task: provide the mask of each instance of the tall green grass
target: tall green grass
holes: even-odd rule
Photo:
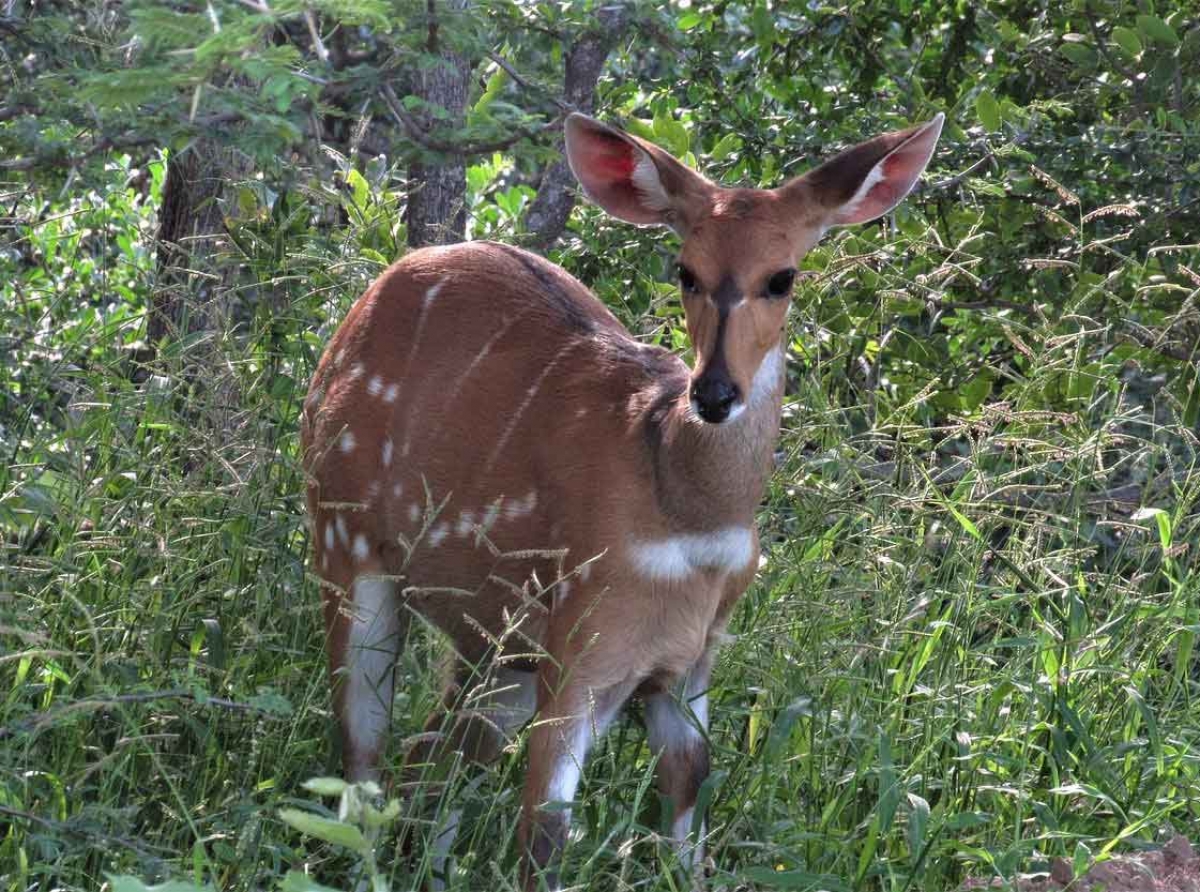
[[[893,242],[893,257],[864,257],[874,235],[845,234],[819,251],[792,320],[790,384],[777,472],[760,514],[765,563],[740,607],[713,679],[710,889],[951,890],[967,876],[1009,877],[1059,855],[1079,865],[1195,826],[1200,795],[1195,638],[1200,617],[1195,559],[1200,488],[1196,433],[1173,390],[1119,349],[1114,319],[1092,318],[1085,296],[1054,318],[983,309],[1027,356],[1029,373],[973,406],[928,411],[937,382],[910,390],[877,379],[857,361],[919,334],[928,317],[899,326],[923,291],[910,268],[945,270],[945,248],[918,233]],[[40,214],[41,193],[25,193],[3,259],[4,362],[0,366],[0,876],[6,890],[97,888],[115,873],[249,890],[318,882],[349,889],[371,872],[362,857],[280,820],[281,808],[335,819],[336,801],[303,788],[306,778],[337,774],[317,589],[308,573],[295,423],[303,390],[326,334],[377,269],[357,248],[388,225],[386,202],[337,229],[244,230],[239,255],[213,261],[241,264],[228,329],[190,337],[148,363],[140,338],[153,278],[152,236],[160,168],[142,194],[118,163],[105,190],[75,196]],[[587,890],[688,888],[660,835],[664,819],[635,707],[596,751],[582,788],[565,876]],[[464,811],[450,888],[465,890],[513,888],[520,746],[489,771],[431,775],[440,796],[406,805],[375,839],[375,869],[396,890],[430,880],[429,844],[454,808]],[[438,700],[434,639],[421,632],[399,667],[395,759]],[[603,293],[627,321],[668,338],[672,314],[650,274],[621,266]],[[840,300],[870,343],[854,355],[823,331]],[[847,296],[864,276],[880,277],[878,303],[864,311]],[[1121,261],[1132,287],[1153,288],[1144,256]],[[946,380],[976,381],[976,369],[945,369]],[[588,251],[577,242],[563,253],[567,264]]]

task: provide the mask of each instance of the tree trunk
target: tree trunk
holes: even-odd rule
[[[422,158],[408,167],[409,193],[406,212],[407,240],[410,247],[450,243],[464,240],[466,220],[465,195],[466,191],[465,158],[461,152],[449,152],[436,159],[422,148]],[[464,122],[470,67],[467,59],[452,49],[447,41],[439,39],[438,0],[427,0],[428,30],[427,52],[440,57],[437,62],[415,72],[412,85],[414,95],[445,110],[445,117],[438,120],[450,131],[461,128]],[[467,10],[469,0],[443,0],[442,7],[449,15],[460,16]],[[422,113],[416,117],[423,128],[428,128],[431,122],[428,114]]]
[[[196,140],[184,153],[169,156],[159,220],[156,285],[147,322],[147,333],[152,351],[170,342],[177,348],[165,354],[164,372],[177,376],[190,387],[187,414],[197,435],[208,437],[213,444],[232,440],[243,401],[229,346],[240,265],[227,255],[229,247],[220,199],[231,198],[231,188],[251,174],[251,158],[211,139]]]
[[[175,339],[221,326],[225,322],[227,296],[236,276],[237,266],[212,262],[214,257],[227,246],[222,210],[218,199],[225,196],[230,186],[250,173],[250,159],[239,152],[206,139],[199,139],[183,153],[169,155],[159,219],[156,285],[147,326],[148,338],[152,345],[166,338]]]
[[[590,115],[595,109],[595,88],[608,56],[630,23],[630,9],[625,6],[607,6],[596,11],[596,27],[582,35],[569,47],[565,55],[564,100],[573,109]],[[575,181],[564,154],[544,171],[535,197],[526,215],[527,246],[544,253],[563,232],[576,199]],[[561,136],[556,144],[561,154],[564,148]]]

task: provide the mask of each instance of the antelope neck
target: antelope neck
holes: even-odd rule
[[[774,349],[763,361],[744,410],[735,420],[722,424],[707,424],[698,419],[691,408],[686,382],[661,413],[653,413],[648,421],[653,428],[651,439],[655,488],[659,506],[677,532],[705,532],[724,527],[751,525],[772,466],[773,451],[779,435],[783,382],[783,362]]]

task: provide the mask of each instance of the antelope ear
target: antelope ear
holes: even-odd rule
[[[867,222],[888,213],[911,191],[930,160],[943,127],[944,115],[940,113],[923,125],[878,136],[841,153],[795,181],[804,184],[810,200],[815,200],[826,209],[824,226],[838,226]]]
[[[689,227],[687,222],[713,186],[709,181],[657,147],[614,127],[610,127],[582,114],[574,113],[567,118],[565,129],[566,154],[569,166],[588,198],[614,217],[639,225],[669,225],[682,234]]]

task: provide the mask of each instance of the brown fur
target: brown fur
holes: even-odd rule
[[[778,432],[782,376],[767,381],[736,423],[705,425],[691,411],[687,388],[719,351],[741,393],[749,395],[763,357],[779,346],[788,300],[763,296],[769,277],[796,264],[821,233],[826,207],[803,183],[772,191],[722,190],[656,148],[610,128],[573,118],[567,146],[583,141],[610,169],[633,168],[639,150],[652,156],[669,207],[634,207],[637,220],[669,223],[685,234],[680,256],[701,285],[684,303],[698,362],[691,372],[675,355],[635,341],[584,285],[544,259],[512,247],[480,242],[415,251],[386,271],[357,302],[322,356],[301,421],[316,564],[323,581],[332,672],[354,678],[350,654],[356,581],[379,575],[399,582],[405,607],[421,613],[447,635],[463,668],[515,657],[538,672],[538,720],[531,729],[522,828],[532,865],[549,865],[565,839],[566,822],[541,809],[571,735],[588,716],[613,714],[634,691],[663,693],[684,680],[703,693],[713,652],[732,608],[754,576],[757,538],[744,567],[697,567],[686,576],[652,578],[633,560],[635,544],[753,527]],[[659,783],[680,813],[693,805],[709,761],[702,743],[665,747]],[[377,772],[382,736],[364,741],[353,733],[356,705],[344,679],[334,687],[348,773],[359,778]],[[483,760],[498,752],[502,738],[459,722],[447,743]],[[584,183],[626,208],[645,198],[638,184],[590,177]],[[722,323],[715,293],[720,287],[728,314]],[[391,690],[377,692],[390,705]]]

